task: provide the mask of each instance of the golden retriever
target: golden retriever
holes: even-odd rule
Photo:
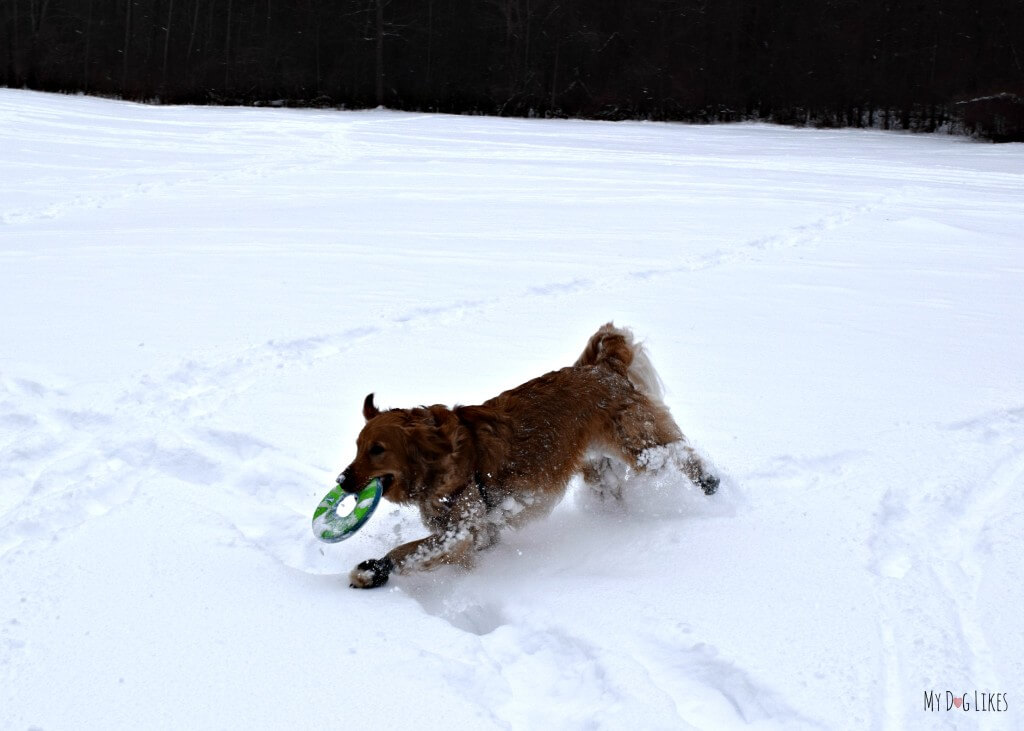
[[[392,572],[406,573],[449,564],[471,567],[475,552],[496,543],[500,529],[547,513],[560,500],[572,475],[580,473],[594,489],[617,489],[616,460],[639,472],[672,464],[709,495],[717,490],[719,479],[689,445],[661,399],[659,380],[642,345],[636,343],[630,331],[607,323],[595,333],[574,365],[542,375],[479,405],[448,407],[442,405],[380,411],[369,393],[362,406],[366,423],[357,438],[357,457],[337,478],[346,492],[358,492],[371,478],[380,478],[388,501],[417,506],[430,536],[398,546],[381,558],[361,562],[350,573],[351,587],[368,588],[384,585]]]

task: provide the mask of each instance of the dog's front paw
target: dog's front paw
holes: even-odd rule
[[[713,495],[718,489],[720,482],[719,478],[715,475],[710,473],[706,473],[699,479],[699,485],[706,495]]]
[[[380,559],[369,559],[358,564],[350,573],[350,587],[355,588],[368,589],[378,587],[387,583],[390,574],[394,567],[394,563],[388,556]]]

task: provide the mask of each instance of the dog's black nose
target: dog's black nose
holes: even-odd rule
[[[347,492],[356,492],[358,491],[355,485],[355,481],[352,468],[348,466],[337,478],[337,483]]]

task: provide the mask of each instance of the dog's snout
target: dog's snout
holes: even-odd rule
[[[354,492],[356,491],[354,483],[355,482],[353,468],[350,466],[343,471],[337,478],[337,483],[347,492]]]

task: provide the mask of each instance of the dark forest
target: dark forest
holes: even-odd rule
[[[762,119],[786,123],[930,130],[959,125],[991,137],[1009,139],[1023,133],[1024,81],[1024,0],[584,0],[1,0],[0,85],[55,91],[79,92],[166,103],[264,104],[363,107],[383,105],[396,109],[507,115],[702,121]]]

